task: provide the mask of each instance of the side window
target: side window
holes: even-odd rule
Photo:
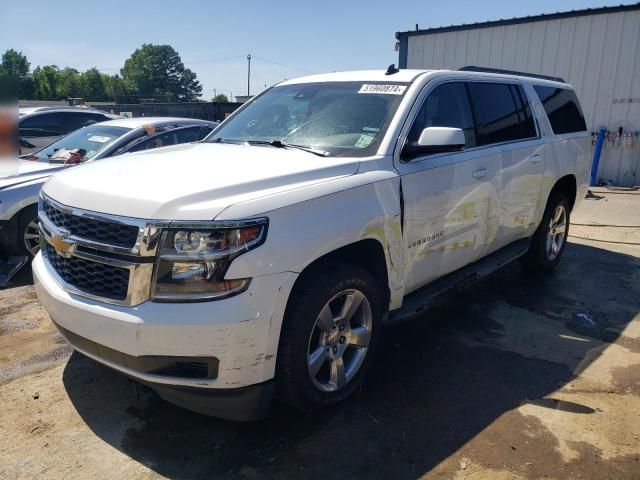
[[[191,127],[171,130],[162,134],[158,134],[139,143],[133,146],[128,152],[135,152],[173,145],[196,141],[200,127],[196,126],[197,127]]]
[[[206,125],[201,127],[199,132],[198,135],[197,140],[201,140],[205,138],[213,129],[215,127],[207,126]]]
[[[554,134],[561,134],[586,131],[586,126],[585,119],[576,95],[573,90],[552,87],[540,86],[533,86],[540,99],[551,124]]]
[[[198,139],[200,129],[199,125],[194,127],[190,127],[181,129],[175,131],[176,138],[175,139],[175,144],[178,144],[194,142]]]
[[[506,84],[480,83],[468,83],[469,92],[476,120],[478,140],[478,145],[485,145],[506,142],[524,138],[521,130],[519,114],[510,85]]]
[[[143,151],[161,147],[173,144],[171,140],[170,132],[159,135],[156,135],[150,138],[144,140],[138,143],[128,150],[126,151],[129,153]]]
[[[537,136],[535,125],[529,103],[523,88],[519,85],[512,85],[511,88],[513,97],[515,99],[518,111],[521,130],[522,134],[522,138],[533,138]]]
[[[450,127],[463,129],[465,137],[465,147],[471,147],[476,146],[476,135],[473,124],[473,120],[465,85],[459,82],[440,84],[429,93],[418,114],[410,131],[408,138],[408,142],[417,142],[423,129],[429,127]]]
[[[94,114],[84,113],[68,113],[65,120],[63,125],[63,129],[64,133],[68,133],[72,132],[81,128],[101,121],[98,116]]]
[[[61,113],[49,113],[45,114],[36,115],[25,118],[20,122],[19,129],[19,135],[22,137],[43,137],[58,136],[63,134],[62,131],[61,124],[63,120]]]

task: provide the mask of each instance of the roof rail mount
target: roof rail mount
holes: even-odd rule
[[[564,79],[560,77],[531,73],[510,70],[475,66],[472,65],[459,68],[458,71],[468,71],[486,73],[507,74],[541,79],[553,81],[563,83],[567,83]]]

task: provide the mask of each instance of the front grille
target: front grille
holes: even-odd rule
[[[76,257],[66,258],[59,256],[51,245],[47,244],[46,249],[47,258],[52,266],[61,278],[80,291],[93,295],[115,300],[121,301],[126,300],[129,280],[129,270],[127,269],[90,261]]]
[[[44,213],[52,223],[58,227],[68,230],[71,234],[84,239],[125,248],[131,248],[135,246],[139,229],[134,225],[127,225],[75,215],[65,212],[58,208],[50,202],[46,200],[44,202]]]

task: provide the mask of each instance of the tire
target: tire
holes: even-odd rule
[[[559,193],[554,193],[549,198],[541,223],[531,239],[528,252],[521,258],[521,262],[527,271],[534,273],[544,273],[553,270],[559,262],[565,249],[569,232],[570,220],[570,205],[566,195]]]
[[[20,211],[17,221],[17,230],[15,251],[19,255],[27,255],[32,258],[39,250],[39,233],[37,229],[38,218],[37,205],[32,205]],[[34,239],[33,235],[38,235]]]
[[[336,404],[350,395],[360,386],[372,362],[380,337],[382,310],[380,290],[375,280],[368,272],[357,266],[331,263],[304,275],[294,289],[286,310],[280,337],[276,375],[276,387],[280,398],[286,403],[298,409],[307,411]],[[353,314],[347,318],[340,320],[341,314],[347,311]],[[353,308],[348,309],[346,303],[350,297]]]

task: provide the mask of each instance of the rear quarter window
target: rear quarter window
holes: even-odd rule
[[[573,90],[561,88],[542,86],[533,86],[542,103],[554,133],[559,134],[582,132],[587,131],[585,119],[576,95]]]

